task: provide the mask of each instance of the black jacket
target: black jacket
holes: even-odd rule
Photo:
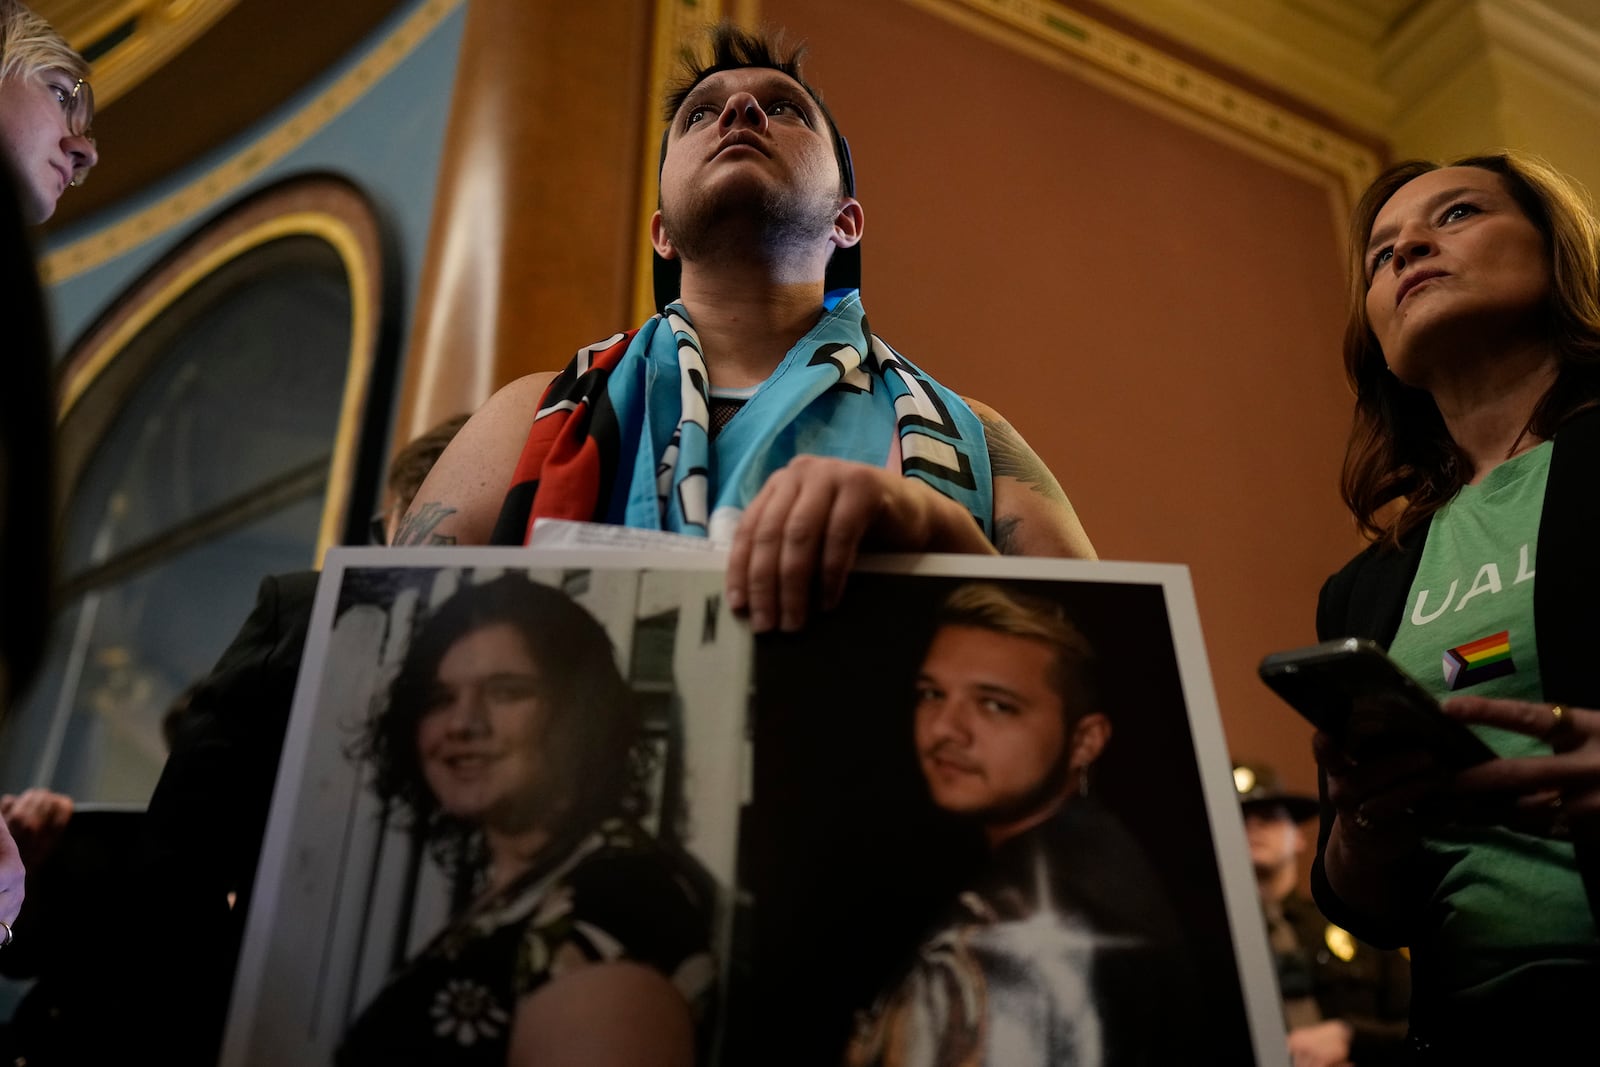
[[[1600,591],[1600,461],[1600,408],[1572,417],[1556,434],[1536,545],[1537,575],[1534,590],[1535,633],[1544,699],[1576,706],[1600,709],[1600,672],[1594,668],[1600,644],[1600,617],[1593,600]],[[1370,546],[1324,583],[1317,610],[1318,639],[1329,640],[1351,636],[1368,637],[1387,647],[1397,633],[1426,542],[1428,527],[1426,523],[1408,533],[1397,548],[1382,542]],[[1324,780],[1320,832],[1312,879],[1313,896],[1328,918],[1364,940],[1386,948],[1409,942],[1409,931],[1403,921],[1377,919],[1350,909],[1333,891],[1321,862],[1334,819]],[[1579,843],[1577,858],[1593,912],[1600,917],[1600,857],[1593,846]],[[1562,980],[1600,986],[1600,977],[1573,975]],[[1420,999],[1413,1009],[1414,1022],[1421,1008]],[[1563,999],[1577,987],[1567,983]]]
[[[1600,615],[1592,600],[1600,588],[1600,410],[1595,408],[1569,420],[1556,435],[1536,546],[1537,569],[1547,580],[1536,580],[1534,590],[1535,634],[1544,698],[1577,706],[1600,709],[1600,673],[1593,667],[1600,644]],[[1427,538],[1426,523],[1410,531],[1397,550],[1383,541],[1370,546],[1324,583],[1317,608],[1317,630],[1320,641],[1352,636],[1371,638],[1387,648],[1398,629]],[[1328,886],[1321,862],[1334,815],[1325,798],[1312,883],[1316,902],[1330,919],[1374,944],[1390,947],[1406,943],[1405,931],[1350,911]],[[1593,907],[1600,898],[1600,875],[1591,856],[1579,855]]]

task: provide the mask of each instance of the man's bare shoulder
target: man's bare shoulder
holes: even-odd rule
[[[520,377],[497,391],[465,424],[431,470],[402,521],[395,537],[395,545],[487,544],[516,465],[528,437],[539,402],[557,372],[540,372]]]
[[[991,406],[969,398],[963,398],[983,424],[991,467],[994,497],[994,542],[1003,554],[1094,559],[1096,554],[1064,490],[1047,465],[1027,443],[1018,431]]]

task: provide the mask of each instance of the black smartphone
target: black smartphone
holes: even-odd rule
[[[1445,715],[1433,697],[1370,639],[1348,638],[1268,655],[1260,662],[1259,673],[1264,682],[1319,730],[1332,738],[1347,752],[1417,750],[1431,751],[1447,767],[1462,768],[1495,758],[1495,753],[1464,724]]]

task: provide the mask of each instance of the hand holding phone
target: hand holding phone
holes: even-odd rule
[[[1347,755],[1357,759],[1363,754],[1416,752],[1430,754],[1444,769],[1463,769],[1496,757],[1493,751],[1463,724],[1445,715],[1431,695],[1369,639],[1347,638],[1268,655],[1260,662],[1259,673],[1264,682]]]

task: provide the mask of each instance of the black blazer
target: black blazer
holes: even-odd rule
[[[1557,432],[1537,538],[1534,596],[1535,631],[1544,697],[1554,702],[1600,709],[1600,610],[1595,603],[1600,586],[1600,407],[1570,418]],[[1426,541],[1428,525],[1412,529],[1397,548],[1381,541],[1370,546],[1324,583],[1317,608],[1317,629],[1320,641],[1353,636],[1371,638],[1387,648],[1397,632]],[[1374,944],[1389,947],[1406,944],[1406,931],[1401,924],[1375,921],[1346,907],[1327,882],[1322,861],[1333,819],[1324,781],[1321,824],[1311,883],[1317,904],[1330,919]],[[1579,861],[1593,910],[1600,913],[1600,869],[1593,849],[1579,848]]]

